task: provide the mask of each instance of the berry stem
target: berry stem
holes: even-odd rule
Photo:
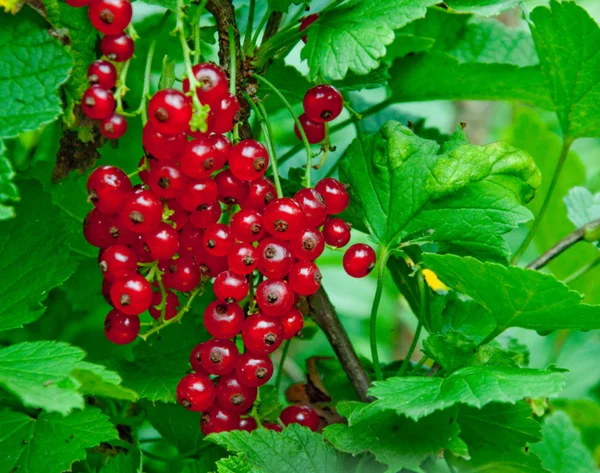
[[[122,115],[127,116],[134,116],[134,114],[127,113],[123,109],[123,99],[129,89],[127,88],[126,84],[127,76],[131,60],[131,58],[124,63],[122,68],[119,73],[117,84],[117,87],[114,93],[115,98],[116,102],[115,112]],[[132,25],[130,24],[127,28],[127,34],[133,39],[138,38]]]
[[[167,296],[166,290],[162,278],[162,273],[157,267],[156,274],[156,279],[158,283],[161,294],[161,302],[159,306],[160,314],[160,322],[164,324],[166,314]]]
[[[416,375],[424,364],[429,360],[429,357],[428,356],[424,355],[410,371],[411,376],[412,375]]]
[[[232,95],[236,96],[236,52],[234,32],[233,28],[230,24],[228,27],[228,34],[230,46],[230,70],[229,87],[229,91]]]
[[[414,334],[412,342],[399,370],[398,376],[404,376],[409,365],[422,331],[424,321],[427,316],[428,310],[428,300],[427,287],[425,283],[424,277],[421,269],[420,268],[417,275],[420,298],[418,324]]]
[[[193,35],[194,41],[194,50],[193,59],[195,64],[199,63],[201,57],[200,34],[200,24],[203,11],[208,0],[203,0],[200,4],[198,8],[196,16],[193,21],[194,27]]]
[[[568,284],[572,283],[584,275],[589,271],[600,265],[600,256],[594,260],[594,261],[590,263],[573,273],[563,280],[564,284]]]
[[[360,113],[356,112],[352,107],[349,101],[343,103],[345,107],[350,113],[353,117],[359,120],[361,120],[363,117]]]
[[[324,144],[322,145],[323,153],[322,157],[320,161],[317,165],[313,166],[314,169],[317,170],[321,168],[325,162],[329,151],[330,151],[331,147],[329,127],[329,123],[326,122],[324,125],[325,133]]]
[[[275,380],[275,392],[279,394],[283,376],[284,366],[292,339],[288,339],[284,344]]]
[[[383,378],[382,372],[379,359],[377,340],[377,332],[376,328],[377,324],[377,316],[383,290],[384,280],[386,265],[389,254],[386,246],[381,244],[377,264],[377,285],[372,307],[370,318],[370,344],[372,356],[372,362],[374,367],[376,380],[382,380]]]

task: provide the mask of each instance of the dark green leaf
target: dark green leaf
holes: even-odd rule
[[[153,404],[146,402],[144,404],[148,420],[164,439],[175,446],[183,456],[195,453],[202,444],[203,435],[199,427],[199,415],[183,408],[178,404],[168,404],[161,402],[157,402]]]

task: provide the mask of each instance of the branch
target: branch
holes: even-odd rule
[[[600,225],[600,219],[591,222],[567,235],[555,245],[527,266],[527,269],[531,269],[535,270],[540,269],[575,244],[586,239],[586,233],[599,227]]]

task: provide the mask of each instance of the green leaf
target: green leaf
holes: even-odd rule
[[[41,191],[39,184],[32,181],[24,181],[21,185],[23,200],[16,208],[18,217],[5,222],[0,222],[0,253],[2,257],[0,263],[0,293],[3,303],[0,309],[0,331],[18,328],[39,318],[45,310],[41,303],[51,289],[59,285],[73,273],[77,263],[64,245],[68,233],[61,219],[59,209],[50,203],[49,195]]]
[[[369,393],[378,399],[364,408],[365,411],[393,410],[398,414],[417,420],[439,410],[446,409],[456,404],[465,404],[480,408],[492,402],[514,403],[526,397],[554,397],[561,391],[564,384],[564,375],[560,372],[547,370],[522,369],[499,367],[468,367],[457,371],[446,378],[407,377],[397,378],[390,378],[384,381],[375,382]]]
[[[117,438],[117,431],[106,416],[96,409],[88,408],[83,411],[73,413],[65,417],[59,414],[51,414],[41,413],[37,419],[13,411],[0,411],[0,468],[3,472],[16,471],[59,473],[70,470],[73,463],[86,457],[85,449],[97,446],[101,443]]]
[[[318,20],[308,29],[307,42],[301,53],[302,58],[308,60],[310,71],[310,80],[314,81],[321,76],[334,80],[342,80],[349,70],[359,75],[363,75],[377,68],[380,60],[386,53],[386,46],[393,42],[395,30],[418,18],[425,16],[427,7],[435,4],[436,0],[394,0],[386,2],[375,0],[360,1],[354,0],[325,13],[321,13]]]
[[[6,154],[6,149],[3,142],[0,139],[0,220],[3,220],[14,217],[14,208],[2,205],[8,201],[16,201],[20,200],[19,192],[16,186],[12,181],[15,176],[11,163]]]
[[[388,81],[390,78],[389,69],[386,67],[380,67],[364,75],[348,74],[343,80],[332,82],[332,85],[343,91],[358,91],[368,89],[373,89],[386,86]]]
[[[182,408],[179,404],[168,404],[161,402],[157,402],[153,404],[146,402],[144,404],[148,420],[164,439],[176,447],[183,456],[195,453],[201,445],[202,440],[204,436],[199,428],[199,417],[197,414]]]
[[[531,445],[531,450],[540,457],[544,468],[553,473],[590,473],[598,470],[589,451],[582,442],[581,435],[574,426],[571,420],[565,413],[558,411],[545,418],[542,428],[543,440],[539,443]]]
[[[0,77],[0,138],[14,136],[25,131],[36,130],[43,125],[54,120],[61,112],[61,105],[57,92],[59,87],[67,78],[72,65],[70,56],[57,40],[48,33],[48,27],[40,16],[31,9],[27,8],[21,11],[16,18],[11,14],[0,13],[0,63],[4,65]]]
[[[600,405],[594,401],[582,399],[576,400],[559,399],[552,401],[552,406],[566,413],[570,418],[576,427],[581,433],[582,439],[587,447],[593,452],[596,463],[598,459],[600,440]]]
[[[249,464],[243,454],[239,454],[236,456],[232,456],[218,461],[216,465],[218,473],[259,473],[263,471]]]
[[[522,449],[513,449],[507,452],[493,446],[485,444],[475,449],[470,447],[471,460],[467,461],[452,462],[461,473],[553,473],[542,468],[539,457],[530,452],[526,452]]]
[[[294,5],[298,5],[306,3],[306,4],[310,3],[310,0],[307,1],[303,0],[268,0],[268,5],[270,10],[279,12],[283,13],[287,13],[289,8],[292,4]]]
[[[129,452],[118,453],[116,456],[112,458],[100,469],[98,473],[143,473],[142,455],[139,449],[130,449]]]
[[[469,144],[463,132],[458,132],[441,148],[435,141],[422,139],[409,129],[396,122],[389,122],[374,136],[360,136],[350,145],[340,167],[341,178],[350,184],[354,215],[363,219],[373,236],[382,244],[391,248],[402,242],[418,240],[433,241],[444,251],[477,254],[484,257],[502,260],[510,253],[501,235],[530,218],[531,213],[522,206],[539,184],[540,176],[531,158],[526,154],[504,143],[494,143],[482,147]]]
[[[435,272],[445,284],[471,297],[489,311],[496,321],[495,335],[499,334],[511,326],[546,332],[563,329],[588,330],[600,328],[600,307],[581,303],[581,294],[571,290],[564,284],[551,275],[513,266],[508,267],[492,262],[481,262],[473,258],[450,255],[424,254],[423,259],[424,265]]]
[[[581,187],[572,188],[564,199],[565,204],[567,208],[568,216],[571,221],[577,228],[582,227],[591,222],[600,219],[600,193],[592,194],[588,189]]]
[[[322,436],[296,424],[292,424],[279,433],[266,429],[259,429],[250,433],[243,431],[235,431],[211,435],[207,439],[224,447],[232,453],[245,455],[246,462],[254,468],[259,468],[267,473],[295,473],[299,471],[306,473],[344,473],[348,471],[343,469],[343,459],[336,452],[331,445],[325,442]]]
[[[600,47],[600,29],[585,9],[570,1],[559,2],[551,0],[549,8],[542,6],[536,8],[531,14],[532,25],[530,25],[546,81],[565,136],[572,138],[597,136],[597,132],[600,127],[600,112],[597,105],[600,100],[600,56],[596,53]]]
[[[467,12],[473,12],[485,16],[493,16],[497,15],[503,11],[514,7],[523,0],[447,0],[445,3],[450,7],[458,11]]]
[[[172,88],[174,83],[176,79],[175,68],[175,61],[169,59],[166,54],[163,59],[163,66],[159,82],[159,89],[163,89]]]
[[[84,362],[80,362],[75,369],[71,371],[71,376],[80,384],[78,391],[83,394],[90,395],[107,397],[120,400],[136,401],[138,398],[137,392],[119,385],[122,381],[120,376],[116,373],[108,370],[102,366]]]

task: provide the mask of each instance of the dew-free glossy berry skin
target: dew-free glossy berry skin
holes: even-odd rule
[[[281,323],[278,319],[258,314],[254,314],[247,318],[244,323],[242,330],[242,338],[244,345],[249,352],[260,355],[267,355],[274,352],[281,344],[283,340],[283,327]]]
[[[190,101],[183,93],[174,89],[162,89],[155,94],[150,100],[148,106],[148,118],[153,127],[159,132],[167,134],[178,134],[186,131],[190,120],[192,116],[192,109]]]
[[[91,23],[97,30],[106,35],[113,35],[121,32],[127,27],[131,20],[132,16],[132,7],[129,0],[95,0],[90,3],[88,12]]]
[[[237,204],[243,207],[247,194],[248,196],[248,183],[240,180],[233,175],[229,169],[227,169],[214,176],[214,182],[216,183],[218,191],[218,199],[222,202],[228,205],[233,205]]]
[[[110,297],[110,289],[112,285],[112,282],[108,281],[109,280],[103,278],[102,282],[101,291],[104,298],[108,304],[112,305],[112,303]]]
[[[140,322],[139,317],[124,314],[113,308],[108,314],[104,322],[104,331],[107,339],[113,343],[121,345],[133,342],[137,337],[140,331]]]
[[[264,235],[264,229],[262,223],[262,214],[256,210],[252,209],[242,209],[234,214],[231,220],[230,225],[231,232],[234,238],[239,241],[249,243],[259,241]]]
[[[268,178],[264,177],[249,183],[247,198],[244,202],[244,209],[254,209],[262,212],[266,206],[272,202],[277,196],[275,187],[271,181]]]
[[[258,259],[257,266],[260,272],[265,276],[272,279],[279,279],[286,276],[294,263],[294,259],[288,242],[274,238],[269,237],[262,240],[257,247]]]
[[[118,139],[122,137],[126,132],[128,127],[127,121],[125,117],[117,113],[113,113],[113,114],[106,118],[100,121],[100,130],[103,135],[109,139]]]
[[[121,245],[114,245],[101,251],[99,258],[99,266],[105,278],[112,282],[119,278],[136,272],[137,268],[137,258],[135,254],[131,249]]]
[[[294,200],[290,198],[279,198],[266,207],[263,216],[263,224],[267,232],[277,238],[284,240],[291,240],[302,232],[306,227],[306,218],[302,207]]]
[[[337,248],[341,248],[347,245],[351,237],[351,227],[349,224],[338,218],[330,218],[325,224],[322,231],[326,244]]]
[[[121,278],[116,279],[113,283],[111,287],[110,293],[112,305],[121,312],[128,315],[138,315],[145,311],[150,307],[152,300],[152,287],[148,281],[141,275],[134,273]]]
[[[76,8],[78,8],[86,6],[90,3],[90,0],[65,0],[65,4],[66,3],[70,6]]]
[[[236,243],[230,250],[227,256],[230,269],[234,272],[241,275],[247,275],[252,273],[257,266],[258,252],[254,246],[248,243]]]
[[[248,293],[248,282],[245,276],[239,275],[230,270],[226,270],[218,274],[215,279],[213,286],[214,292],[217,298],[225,301],[228,303],[238,302],[246,297]]]
[[[336,88],[330,85],[317,85],[306,92],[303,101],[304,110],[307,116],[311,121],[323,123],[331,121],[338,117],[343,110],[344,102],[342,95]]]
[[[294,195],[294,200],[299,203],[304,211],[306,218],[306,225],[310,227],[320,227],[325,221],[327,217],[327,208],[322,197],[316,190],[308,188],[303,188]]]
[[[222,68],[215,64],[211,63],[201,63],[193,66],[192,71],[197,81],[200,82],[200,86],[196,88],[196,93],[201,103],[211,105],[221,98],[227,95],[229,86],[228,79]],[[184,92],[190,91],[189,79],[184,79],[182,84]]]
[[[111,35],[106,35],[101,39],[100,47],[103,54],[110,60],[118,62],[124,62],[128,60],[133,56],[134,50],[134,42],[132,38],[124,32]]]
[[[304,31],[309,26],[317,20],[319,16],[316,12],[315,14],[311,14],[302,19],[300,26],[300,31]],[[307,36],[305,35],[306,36],[302,36],[302,40],[305,44],[307,41]]]
[[[192,258],[188,256],[181,256],[177,259],[166,262],[161,262],[158,268],[164,271],[163,278],[163,282],[166,287],[182,292],[189,292],[196,288],[200,282],[201,277],[199,268],[195,264]]]
[[[203,319],[206,330],[214,337],[224,339],[231,338],[240,333],[244,322],[244,310],[236,303],[228,304],[222,301],[217,300],[210,303],[204,312]]]
[[[251,417],[241,418],[240,420],[236,430],[241,430],[249,432],[251,432],[257,429],[258,427],[257,423],[255,419]]]
[[[269,163],[269,156],[265,147],[258,141],[251,139],[240,141],[240,142],[233,146],[230,153],[229,160],[229,167],[234,176],[243,181],[252,181],[261,178],[266,171]]]
[[[268,355],[258,355],[247,352],[238,357],[236,365],[236,377],[240,384],[251,387],[260,387],[267,383],[273,375],[273,364]]]
[[[199,205],[195,210],[190,213],[189,218],[190,223],[199,229],[205,229],[219,221],[222,212],[219,202],[215,200],[214,202]]]
[[[307,427],[314,432],[319,428],[319,417],[315,410],[309,406],[301,405],[291,405],[282,410],[280,417],[281,421],[287,426],[294,423]]]
[[[368,245],[359,243],[353,245],[346,250],[343,259],[343,266],[347,274],[355,278],[361,278],[367,276],[374,268],[376,264],[376,255],[374,250]]]
[[[130,181],[126,174],[120,169],[114,166],[102,166],[95,169],[90,175],[87,182],[88,199],[102,212],[108,214],[114,214],[120,211],[123,200],[132,192],[132,186]]]
[[[86,239],[90,244],[99,248],[107,248],[113,245],[129,245],[134,239],[136,235],[132,232],[123,226],[117,216],[113,215],[109,215],[101,212],[97,209],[92,209],[85,218],[83,232]]]
[[[295,264],[290,271],[289,276],[289,284],[294,291],[298,294],[308,296],[316,293],[321,284],[322,275],[317,265],[309,261],[303,261]]]
[[[278,432],[282,432],[284,430],[283,429],[279,424],[268,422],[263,422],[262,424],[264,428],[270,430]]]
[[[174,228],[167,224],[161,222],[156,228],[144,234],[144,241],[148,248],[151,258],[158,260],[169,260],[179,251],[179,233]]]
[[[194,179],[207,179],[215,170],[215,162],[218,161],[218,152],[214,147],[211,140],[207,138],[201,137],[188,142],[185,152],[179,161],[180,166],[185,174]]]
[[[205,343],[200,343],[193,349],[190,355],[190,364],[195,372],[207,375],[209,374],[204,370],[201,361],[200,353],[201,354],[202,347]]]
[[[302,261],[314,261],[323,253],[325,246],[325,240],[322,233],[318,230],[313,228],[307,228],[296,237],[290,241],[290,248],[293,256]]]
[[[187,211],[191,212],[198,209],[201,206],[205,204],[210,204],[217,200],[217,186],[212,179],[196,180],[189,179],[182,193],[179,194],[176,198],[178,204]]]
[[[226,256],[231,249],[235,241],[228,225],[224,224],[214,224],[209,226],[204,233],[203,241],[206,251],[213,256]]]
[[[182,378],[177,387],[176,393],[178,402],[184,407],[193,412],[200,412],[208,409],[214,404],[216,390],[213,383],[207,375],[200,373],[191,373]]]
[[[199,252],[199,249],[203,248],[203,243],[202,241],[204,232],[202,230],[195,228],[191,226],[187,226],[179,233],[179,239],[180,255],[188,256],[194,259]]]
[[[180,304],[179,299],[176,294],[169,290],[166,291],[165,320],[169,320],[177,315]],[[163,297],[160,291],[153,292],[152,302],[148,310],[150,314],[153,318],[158,320],[161,315],[161,310],[160,308],[162,303]]]
[[[168,209],[173,212],[167,219],[174,224],[177,231],[181,231],[188,223],[188,212],[183,209],[175,200],[172,199],[167,202]]]
[[[315,188],[317,192],[319,192],[323,198],[326,204],[329,215],[335,215],[344,211],[347,207],[350,201],[350,197],[344,185],[340,183],[337,179],[331,178],[324,178],[316,184]]]
[[[157,163],[152,166],[148,176],[148,184],[150,188],[158,197],[166,199],[173,199],[184,192],[188,179],[179,167],[173,164],[161,163]]]
[[[138,261],[138,263],[149,263],[154,261],[150,254],[148,247],[145,243],[143,234],[136,234],[131,232],[134,236],[133,241],[128,245],[131,250],[133,250]]]
[[[140,189],[135,191],[122,201],[119,217],[124,225],[130,230],[137,233],[145,233],[157,227],[162,220],[163,204],[152,191]]]
[[[96,120],[101,120],[111,116],[115,108],[115,100],[112,92],[96,85],[95,85],[88,88],[83,94],[81,104],[82,111],[89,117]]]
[[[204,435],[209,435],[215,433],[227,432],[229,431],[236,430],[240,424],[240,418],[239,414],[222,408],[217,404],[204,412],[203,412],[200,423],[201,429]]]
[[[240,109],[240,105],[236,97],[229,93],[217,101],[212,103],[208,119],[208,129],[214,133],[222,134],[230,132],[233,128],[235,124],[235,119]]]
[[[188,140],[185,133],[181,133],[173,135],[165,134],[157,131],[149,121],[144,127],[142,140],[145,151],[155,158],[160,161],[176,161],[182,156],[186,149]]]
[[[211,255],[207,252],[203,245],[198,250],[195,257],[202,276],[206,278],[212,278],[225,271],[228,270],[227,259],[226,257],[219,257]]]
[[[269,279],[261,282],[257,287],[256,292],[256,300],[263,314],[272,317],[280,317],[288,313],[293,306],[295,299],[291,285],[282,280],[274,279]]]
[[[232,145],[228,138],[226,136],[218,134],[213,134],[208,138],[214,148],[217,152],[213,170],[215,171],[221,169],[227,163]]]
[[[239,383],[234,373],[221,377],[217,383],[216,394],[217,400],[220,406],[229,411],[240,413],[246,412],[253,404],[257,396],[257,389],[252,387],[245,386]]]
[[[117,76],[117,71],[113,64],[104,60],[96,60],[89,65],[87,72],[87,78],[90,85],[97,85],[105,89],[111,89],[116,86]]]
[[[304,319],[302,313],[296,308],[292,308],[289,313],[280,318],[281,322],[283,326],[283,336],[285,340],[291,339],[297,335],[301,330],[304,326]]]
[[[299,118],[299,121],[306,135],[307,139],[309,143],[314,144],[319,143],[325,139],[325,125],[321,123],[310,120],[306,114],[302,114]],[[302,136],[299,129],[296,124],[294,128],[295,133],[299,140],[302,140]]]
[[[210,374],[222,376],[234,372],[239,354],[237,347],[232,341],[225,339],[211,339],[203,344],[200,355],[203,368]]]

